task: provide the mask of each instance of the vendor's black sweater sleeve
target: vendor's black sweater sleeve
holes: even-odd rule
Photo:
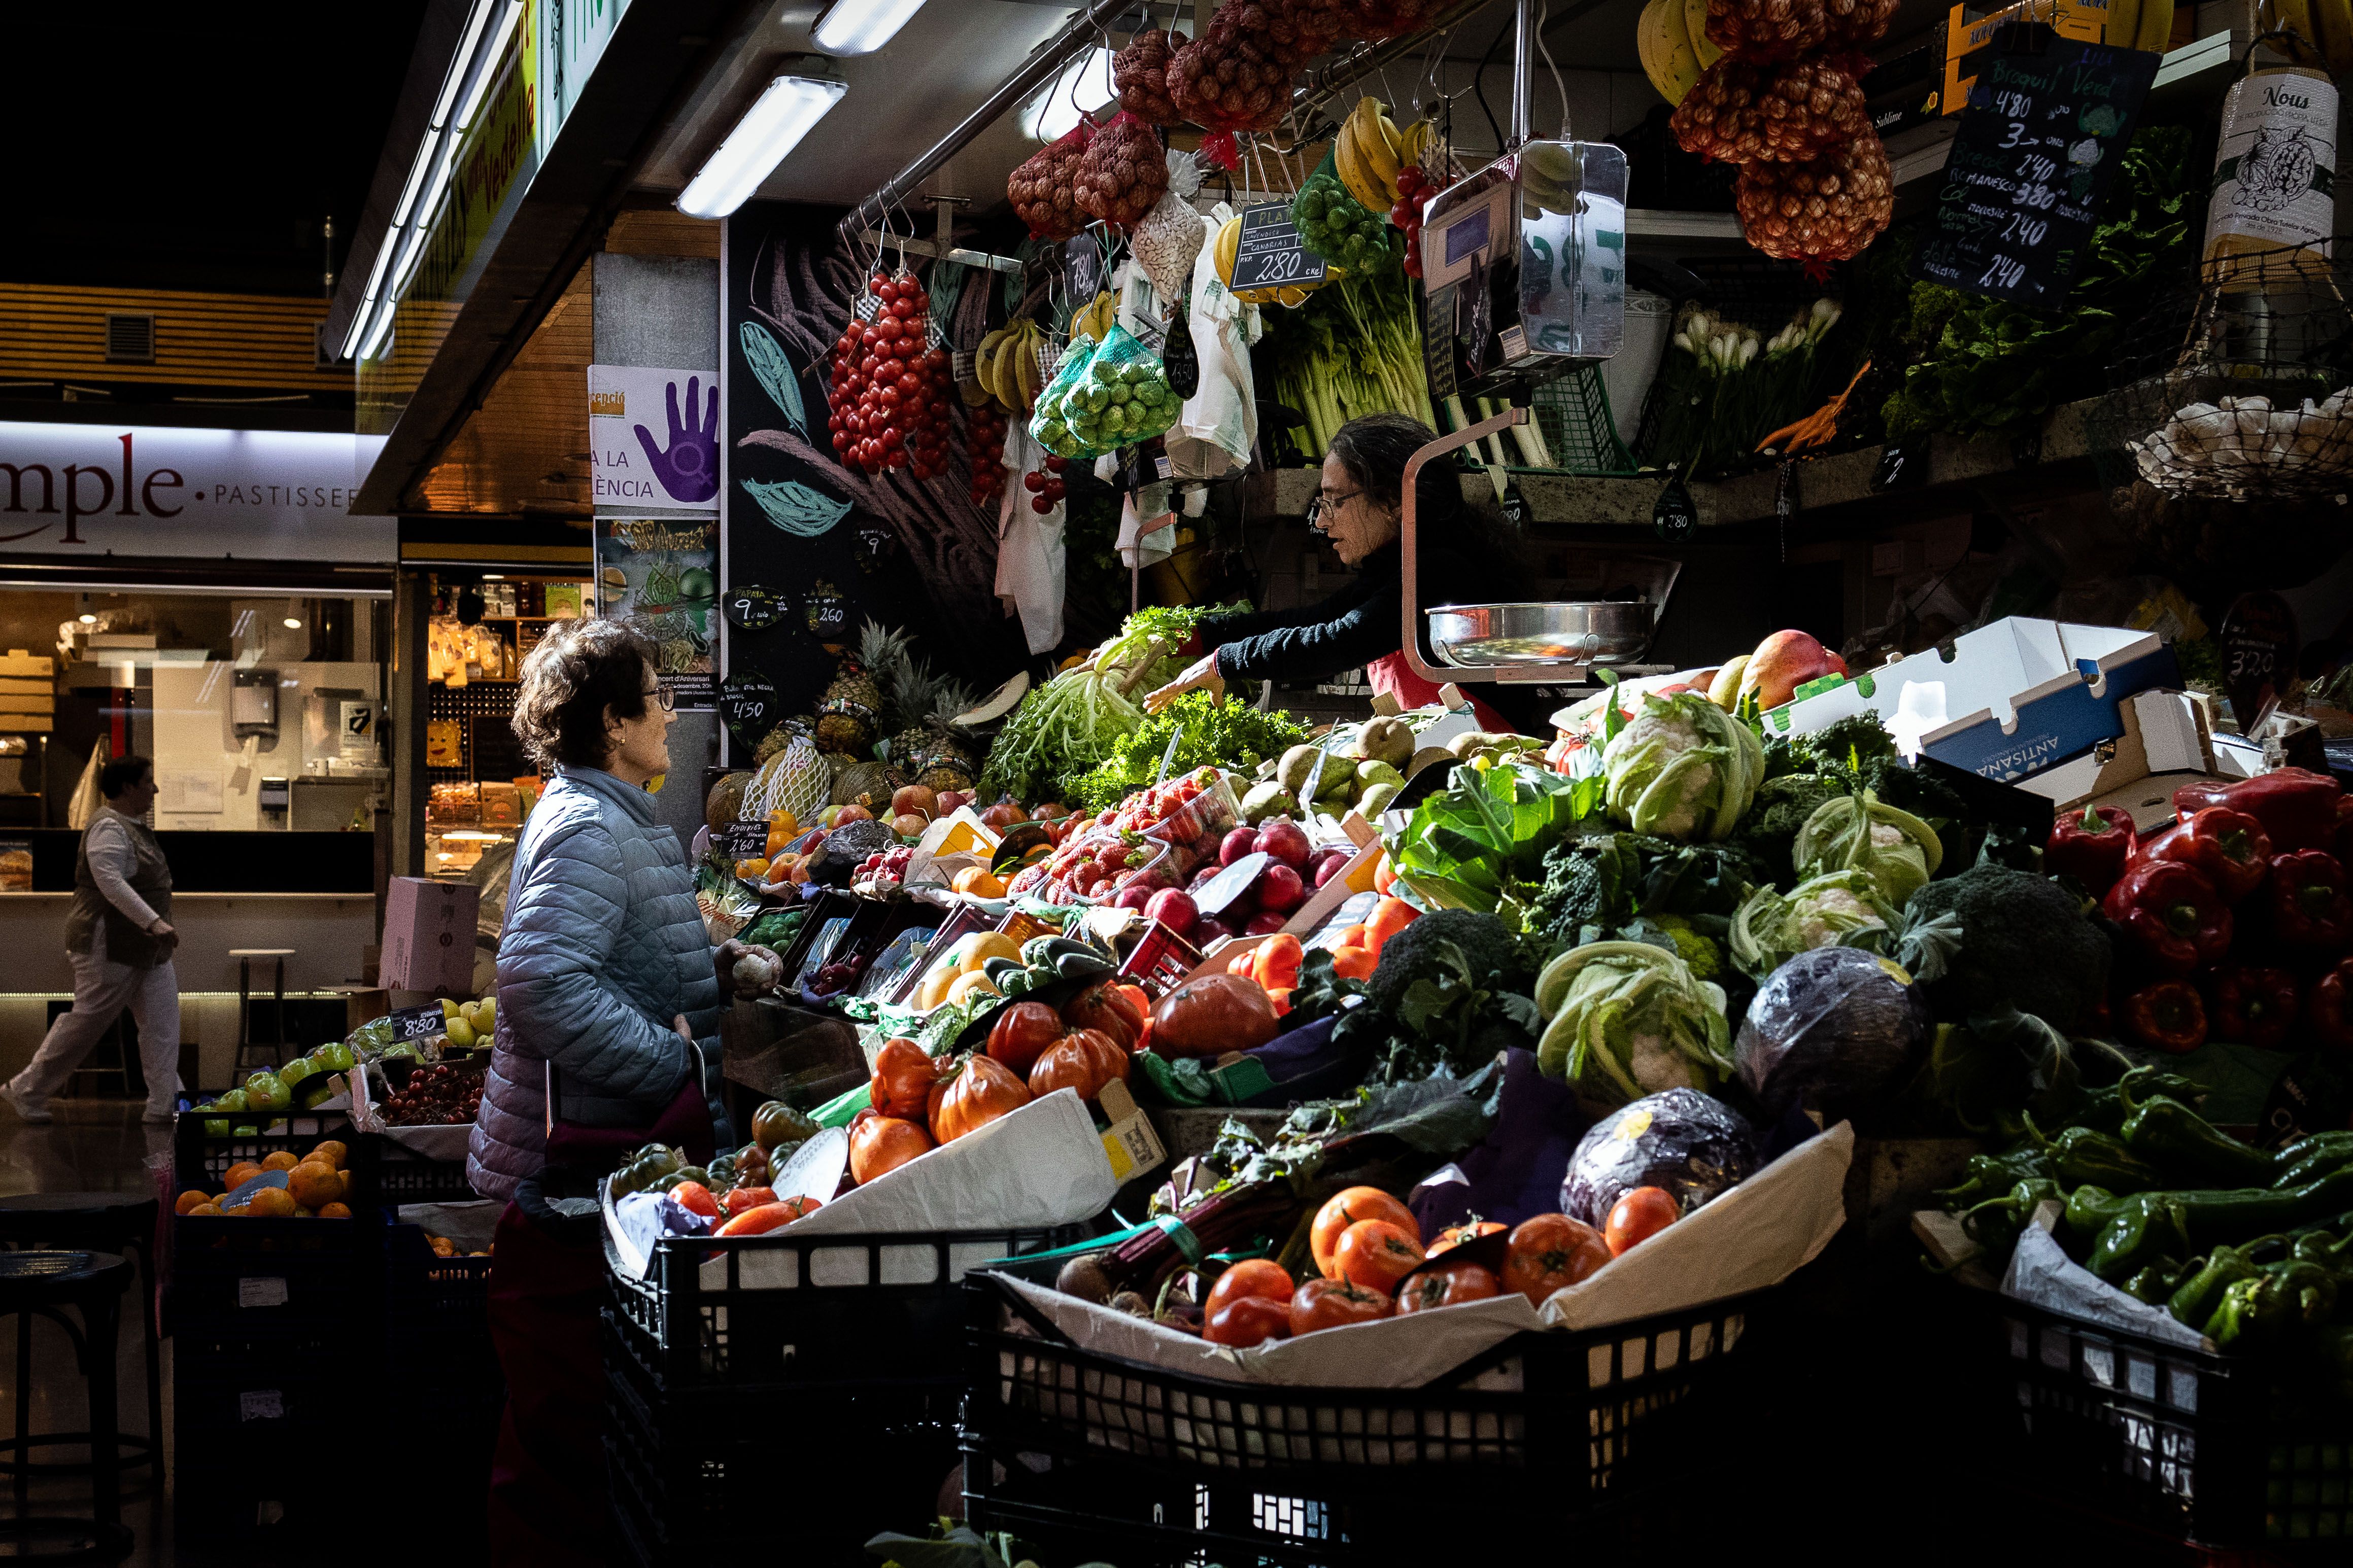
[[[1316,605],[1288,611],[1258,612],[1204,619],[1198,628],[1202,643],[1215,647],[1219,674],[1227,679],[1309,680],[1366,665],[1399,650],[1402,600],[1398,548],[1393,543],[1366,561],[1353,583]],[[1424,604],[1489,602],[1500,595],[1479,585],[1470,561],[1440,547],[1426,547],[1421,553]]]

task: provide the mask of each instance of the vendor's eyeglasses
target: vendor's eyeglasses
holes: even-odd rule
[[[674,689],[659,684],[656,688],[644,689],[640,695],[651,700],[664,711],[675,711],[676,695]]]
[[[1312,531],[1324,531],[1324,520],[1327,515],[1365,492],[1360,490],[1335,496],[1319,495],[1309,503],[1305,521]]]

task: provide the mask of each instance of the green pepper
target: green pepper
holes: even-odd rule
[[[2303,1138],[2279,1151],[2276,1157],[2278,1170],[2273,1183],[2277,1188],[2302,1185],[2353,1163],[2353,1131],[2333,1131]]]
[[[2126,1293],[2147,1304],[2162,1306],[2179,1288],[2185,1275],[2187,1266],[2158,1262],[2143,1268],[2121,1287]]]
[[[2305,1229],[2292,1237],[2291,1257],[2329,1268],[2341,1274],[2353,1275],[2353,1215],[2340,1215],[2337,1220]]]
[[[2116,1084],[2086,1091],[2082,1103],[2070,1123],[2112,1133],[2118,1132],[2139,1101],[2154,1096],[2164,1096],[2188,1103],[2203,1092],[2194,1080],[2161,1071],[2154,1066],[2143,1066],[2128,1070]]]
[[[1989,1253],[2005,1254],[2010,1249],[2040,1205],[2044,1201],[2063,1199],[2064,1194],[2056,1182],[2046,1177],[2018,1182],[2010,1193],[1972,1207],[1961,1217],[1971,1237]]]
[[[2223,1134],[2185,1104],[2159,1095],[2141,1100],[2122,1128],[2122,1141],[2136,1153],[2173,1173],[2203,1181],[2268,1184],[2277,1173],[2275,1157]]]
[[[2084,1266],[2097,1277],[2113,1284],[2127,1279],[2151,1265],[2189,1257],[2192,1250],[2175,1194],[2146,1192],[2125,1199],[2120,1212],[2101,1231]]]
[[[1961,1182],[1936,1194],[1948,1209],[1960,1210],[2009,1193],[2020,1181],[2054,1177],[2056,1173],[2042,1149],[2030,1145],[1998,1155],[1975,1155],[1967,1162]]]
[[[2143,1192],[2164,1184],[2159,1170],[2128,1148],[2117,1136],[2083,1126],[2066,1128],[2049,1142],[2048,1152],[2061,1183],[2071,1189],[2089,1184],[2117,1193]],[[2031,1117],[2027,1125],[2034,1132]]]
[[[2065,1223],[2072,1237],[2087,1240],[2095,1237],[2122,1213],[2127,1200],[2099,1186],[2088,1184],[2077,1188],[2066,1200]]]
[[[2221,1348],[2227,1350],[2245,1345],[2256,1339],[2275,1339],[2296,1327],[2312,1327],[2325,1322],[2334,1309],[2337,1292],[2337,1279],[2327,1270],[2311,1263],[2292,1260],[2264,1267],[2253,1278],[2234,1281],[2224,1292],[2221,1302],[2202,1331]]]
[[[2223,1246],[2215,1247],[2172,1293],[2166,1306],[2178,1321],[2201,1330],[2221,1304],[2223,1294],[2233,1283],[2256,1278],[2259,1269],[2253,1254],[2280,1242],[2283,1237],[2264,1237],[2238,1247]]]

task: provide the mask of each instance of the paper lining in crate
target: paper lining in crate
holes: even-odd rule
[[[736,1247],[732,1281],[729,1253],[705,1258],[700,1269],[706,1289],[794,1289],[802,1284],[798,1250],[748,1243],[908,1233],[926,1239],[880,1248],[880,1285],[940,1283],[937,1235],[1051,1228],[1092,1220],[1108,1206],[1119,1187],[1113,1166],[1093,1119],[1075,1091],[1060,1089],[845,1194],[832,1197],[848,1163],[848,1132],[828,1128],[802,1146],[771,1184],[780,1198],[817,1196],[822,1205],[808,1216]],[[607,1232],[619,1266],[644,1279],[653,1260],[650,1205],[624,1216],[607,1184],[601,1199]],[[870,1247],[863,1242],[808,1253],[811,1286],[868,1285]],[[955,1243],[949,1247],[949,1279],[1004,1255],[1001,1243]]]
[[[1419,1388],[1428,1386],[1525,1331],[1587,1331],[1686,1310],[1775,1286],[1819,1253],[1844,1223],[1843,1186],[1853,1147],[1852,1127],[1842,1122],[1787,1152],[1754,1176],[1536,1308],[1517,1293],[1329,1330],[1243,1350],[1213,1345],[1194,1335],[1008,1276],[997,1276],[1072,1344],[1091,1352],[1189,1375],[1249,1384],[1341,1388]],[[1497,1367],[1497,1381],[1476,1385],[1506,1390],[1519,1387],[1517,1373]],[[1018,1321],[1008,1308],[1002,1321]]]

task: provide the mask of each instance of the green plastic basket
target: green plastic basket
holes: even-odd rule
[[[1579,477],[1627,477],[1639,472],[1635,458],[1616,434],[1599,364],[1588,363],[1536,387],[1532,399],[1532,412],[1552,460],[1552,470]]]

